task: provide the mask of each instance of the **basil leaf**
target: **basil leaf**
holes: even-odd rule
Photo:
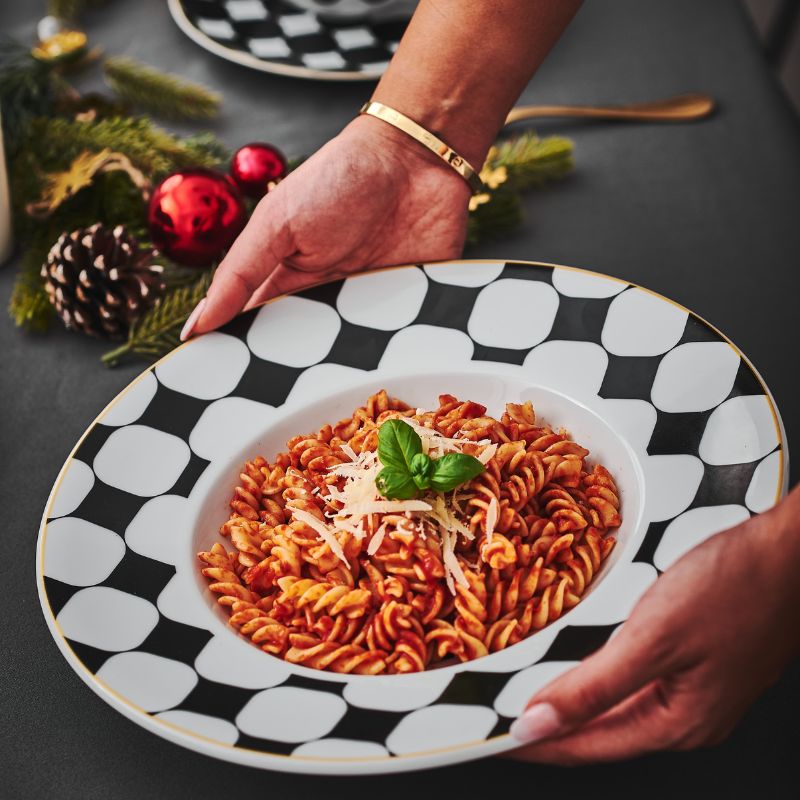
[[[410,474],[414,482],[419,489],[423,490],[430,487],[430,479],[433,472],[433,463],[429,456],[423,453],[418,453],[412,458],[410,466]]]
[[[402,471],[409,475],[411,469],[410,464],[414,456],[422,452],[422,443],[420,437],[409,425],[398,419],[389,419],[381,425],[378,435],[378,455],[383,466]]]
[[[386,467],[378,473],[375,482],[376,486],[381,495],[388,499],[396,499],[400,500],[411,499],[417,497],[419,491],[414,481],[408,472],[404,470],[397,470],[391,467]]]
[[[448,492],[468,481],[485,471],[485,467],[477,458],[461,453],[448,453],[433,462],[433,472],[430,478],[430,485],[436,492]]]

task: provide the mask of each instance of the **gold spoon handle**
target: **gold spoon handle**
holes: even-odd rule
[[[555,105],[520,106],[512,109],[506,119],[505,125],[522,120],[546,117],[577,117],[616,120],[645,121],[677,121],[697,119],[707,116],[714,110],[715,104],[712,97],[702,94],[685,94],[653,102],[616,106],[589,106]]]

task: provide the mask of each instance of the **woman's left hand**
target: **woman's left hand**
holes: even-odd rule
[[[796,581],[800,570],[800,487],[775,508],[701,544],[670,567],[644,595],[623,627],[603,648],[536,694],[511,730],[516,737],[531,743],[514,754],[521,759],[562,764],[575,764],[626,759],[658,750],[684,750],[717,743],[726,737],[750,705],[800,650],[800,605]]]

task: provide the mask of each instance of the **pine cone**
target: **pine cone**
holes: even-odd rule
[[[156,302],[165,287],[162,278],[163,267],[150,262],[158,255],[156,251],[141,250],[135,238],[121,224],[109,230],[99,222],[88,228],[62,234],[50,251],[41,271],[45,289],[51,302],[67,328],[77,330],[101,338],[123,338],[131,324]]]

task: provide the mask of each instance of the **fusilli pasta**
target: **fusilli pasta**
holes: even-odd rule
[[[616,542],[608,533],[621,524],[619,493],[611,475],[602,465],[587,463],[588,452],[565,433],[538,422],[531,403],[508,404],[500,420],[487,416],[485,406],[442,394],[434,411],[415,410],[380,390],[350,417],[311,434],[295,436],[271,463],[260,456],[245,464],[230,502],[231,514],[220,530],[231,548],[218,543],[199,555],[202,573],[228,613],[230,624],[266,652],[307,667],[360,674],[417,672],[455,658],[465,662],[511,646],[553,621],[578,603]],[[378,432],[383,421],[401,418],[419,434],[425,453],[438,456],[453,451],[473,456],[486,466],[483,473],[448,494],[427,492],[418,500],[386,500],[376,490]]]

